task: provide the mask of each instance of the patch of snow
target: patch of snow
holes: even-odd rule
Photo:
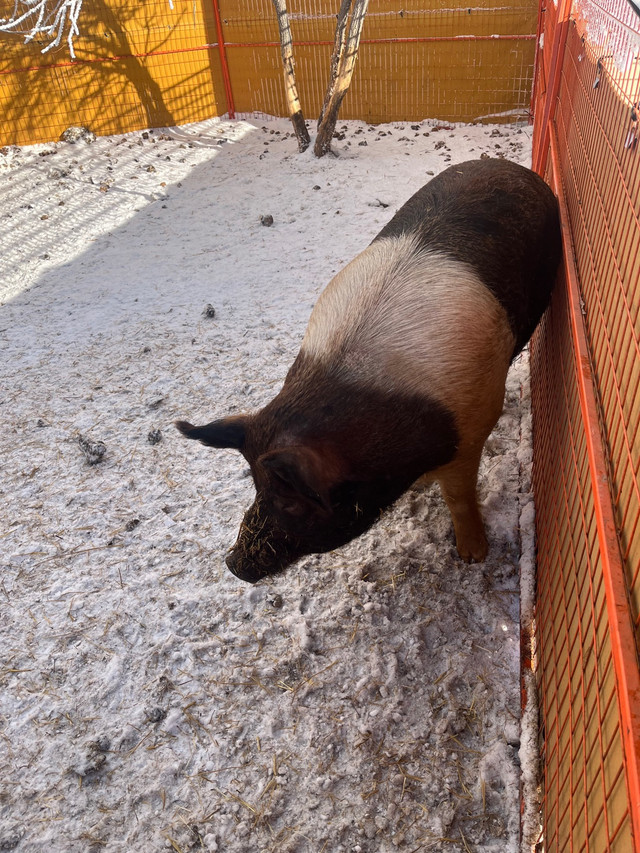
[[[220,121],[109,138],[2,150],[0,358],[2,470],[0,731],[3,759],[0,780],[0,848],[22,851],[273,851],[280,853],[422,850],[514,853],[519,849],[520,717],[519,568],[533,572],[527,355],[519,357],[509,375],[504,414],[487,444],[479,486],[491,545],[486,563],[467,566],[456,556],[450,519],[437,488],[410,491],[366,535],[330,555],[308,557],[279,576],[251,588],[228,573],[223,561],[253,492],[245,463],[231,451],[210,451],[182,439],[171,423],[180,416],[197,422],[262,406],[276,393],[300,343],[313,302],[334,273],[361,251],[411,194],[446,165],[488,154],[530,164],[530,133],[526,128],[452,125],[431,121],[374,126],[352,121],[339,124],[334,156],[299,155],[287,121]],[[520,534],[521,510],[527,517],[526,536]],[[102,452],[88,457],[81,442]]]

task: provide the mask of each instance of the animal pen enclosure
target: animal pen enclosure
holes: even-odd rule
[[[625,0],[548,3],[539,10],[532,2],[440,8],[413,1],[402,5],[370,1],[356,75],[340,115],[372,122],[432,118],[448,121],[505,121],[534,112],[534,166],[551,183],[561,200],[566,252],[565,273],[531,349],[535,441],[534,455],[539,571],[535,646],[541,706],[544,844],[547,851],[627,851],[640,849],[640,684],[637,652],[640,629],[640,179],[638,144],[640,19]],[[3,144],[25,144],[56,139],[69,125],[86,125],[100,135],[189,122],[216,115],[285,112],[277,28],[270,0],[195,2],[118,3],[85,2],[73,61],[63,49],[42,55],[43,43],[23,44],[23,35],[1,35],[0,94]],[[300,94],[306,118],[317,117],[326,87],[336,3],[303,1],[289,4]],[[0,17],[8,15],[14,4],[0,1]]]

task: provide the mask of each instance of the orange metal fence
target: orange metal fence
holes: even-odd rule
[[[48,40],[35,40],[25,46],[23,34],[0,34],[0,144],[24,144],[55,139],[70,125],[84,124],[100,134],[190,122],[217,115],[261,113],[287,115],[276,17],[271,0],[172,0],[147,0],[143,4],[120,0],[85,0],[79,22],[80,33],[74,40],[76,59],[71,59],[64,38],[58,49],[42,54]],[[435,0],[370,0],[353,81],[340,115],[374,122],[431,118],[453,121],[510,120],[528,113],[533,67],[537,0],[507,0],[498,6],[491,0],[475,0],[473,6],[454,1],[443,4]],[[327,83],[339,0],[288,0],[298,87],[305,116],[313,120],[319,115]],[[0,0],[0,19],[10,16],[13,0]]]
[[[532,343],[532,388],[534,423],[534,474],[538,543],[537,653],[542,717],[541,739],[544,770],[543,832],[546,851],[640,851],[640,676],[637,647],[640,606],[640,248],[640,173],[637,131],[637,104],[640,97],[638,58],[640,19],[624,0],[582,0],[574,6],[561,0],[557,6],[547,3],[540,17],[540,36],[534,90],[534,164],[555,188],[560,199],[565,237],[566,269],[543,324]]]

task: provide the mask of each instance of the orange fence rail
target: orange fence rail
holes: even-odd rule
[[[25,144],[56,139],[69,125],[86,125],[99,134],[119,133],[144,127],[182,124],[218,115],[248,115],[256,112],[287,115],[276,17],[271,0],[172,0],[150,0],[142,4],[116,0],[96,0],[83,4],[73,60],[63,39],[60,47],[42,55],[47,39],[24,44],[24,34],[0,33],[0,144]],[[449,121],[510,121],[528,114],[533,69],[537,0],[507,0],[502,4],[479,0],[472,5],[432,0],[370,0],[353,81],[340,115],[372,122],[434,118]],[[328,80],[339,0],[288,0],[299,94],[305,116],[313,120],[319,115]],[[10,16],[13,0],[0,0],[0,19]]]
[[[543,833],[547,851],[640,851],[640,675],[637,644],[640,607],[640,347],[640,219],[640,168],[638,164],[637,111],[640,78],[637,57],[640,40],[640,19],[624,0],[583,0],[574,6],[561,0],[557,7],[549,3],[540,17],[534,93],[534,165],[553,185],[560,200],[565,243],[565,269],[550,310],[532,343],[532,393],[534,424],[534,475],[538,544],[537,654],[542,723],[541,737],[544,774]]]

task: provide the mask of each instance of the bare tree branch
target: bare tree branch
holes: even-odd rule
[[[25,34],[25,43],[29,42],[39,35],[45,35],[51,39],[50,43],[42,49],[42,54],[58,46],[67,28],[67,41],[71,57],[75,58],[73,43],[74,37],[79,34],[78,23],[78,17],[82,8],[83,0],[14,0],[14,7],[12,15],[7,19],[0,20],[0,31],[21,33]]]
[[[76,59],[73,43],[75,37],[79,35],[78,21],[84,0],[13,0],[13,11],[9,17],[0,19],[0,32],[13,32],[25,35],[25,43],[32,41],[37,35],[43,35],[52,40],[40,52],[45,53],[54,48],[58,47],[66,29],[67,33],[66,39],[71,58]],[[168,0],[170,8],[173,9],[173,0]]]

